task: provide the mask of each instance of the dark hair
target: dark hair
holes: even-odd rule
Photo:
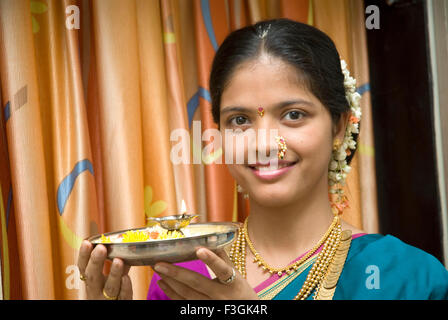
[[[344,78],[341,67],[339,54],[332,40],[323,32],[312,26],[291,20],[282,18],[264,21],[236,30],[229,34],[219,48],[214,58],[209,82],[212,104],[213,121],[219,125],[221,96],[236,68],[245,62],[255,59],[264,53],[279,58],[297,69],[306,86],[320,101],[328,109],[334,124],[338,121],[342,113],[349,111],[350,107],[345,97]],[[347,164],[354,157],[354,150],[347,158]],[[353,138],[357,141],[357,134]]]

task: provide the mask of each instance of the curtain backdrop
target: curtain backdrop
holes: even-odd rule
[[[1,280],[4,299],[85,299],[85,288],[76,265],[81,240],[93,234],[144,226],[147,218],[179,213],[182,200],[187,204],[187,213],[200,214],[200,221],[243,221],[249,211],[249,204],[236,190],[236,185],[225,164],[214,163],[222,156],[222,149],[204,149],[210,141],[190,138],[191,159],[199,159],[199,164],[173,164],[170,160],[171,148],[179,142],[169,140],[174,129],[183,129],[200,138],[204,130],[217,127],[212,120],[208,80],[213,56],[227,34],[236,29],[263,19],[285,17],[316,26],[331,36],[358,82],[358,89],[362,96],[363,116],[358,150],[346,188],[351,206],[344,214],[345,220],[369,232],[377,232],[376,191],[373,145],[363,4],[358,0],[84,0],[0,0],[0,79],[1,83],[0,142],[0,224]],[[131,270],[135,299],[145,299],[152,272],[149,267],[136,267]],[[194,129],[193,121],[200,121],[200,129]]]

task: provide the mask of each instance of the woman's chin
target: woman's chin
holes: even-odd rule
[[[258,189],[257,194],[250,194],[250,198],[252,199],[260,205],[264,207],[282,207],[287,206],[295,201],[295,198],[291,189],[287,190],[283,188],[275,188],[277,189],[269,188],[263,188],[264,190]]]

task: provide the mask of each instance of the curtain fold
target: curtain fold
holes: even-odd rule
[[[118,230],[139,227],[145,225],[144,204],[144,191],[141,95],[140,74],[137,29],[137,10],[135,1],[113,1],[92,1],[92,17],[95,40],[96,63],[98,75],[99,113],[103,175],[104,204],[107,217],[107,230]],[[148,283],[147,268],[132,268],[130,273],[134,286],[134,295],[139,298],[143,297]]]
[[[229,21],[223,12],[227,12],[228,9],[226,0],[209,1],[203,0],[195,0],[194,3],[197,57],[199,92],[199,107],[201,118],[201,127],[203,132],[208,129],[217,129],[217,125],[213,122],[211,112],[211,98],[208,86],[209,75],[211,70],[211,66],[214,55],[219,45],[230,31]],[[206,156],[207,161],[204,168],[204,176],[206,188],[206,196],[207,216],[209,221],[231,221],[234,215],[233,213],[235,190],[234,181],[224,163],[222,148],[212,149]],[[210,161],[214,159],[220,159],[222,164],[217,164]],[[206,148],[208,144],[204,143],[201,149]]]
[[[366,232],[375,233],[379,232],[376,180],[376,174],[374,152],[374,144],[372,112],[367,48],[365,22],[364,8],[361,2],[356,0],[349,0],[349,36],[351,40],[351,46],[353,62],[352,61],[353,74],[357,81],[358,93],[362,95],[361,104],[361,108],[363,113],[358,145],[359,181],[359,187],[361,202],[362,227]]]
[[[51,299],[55,298],[53,263],[52,265],[53,247],[52,243],[49,198],[49,190],[47,184],[43,137],[43,131],[41,117],[42,108],[39,102],[39,94],[36,62],[34,54],[35,48],[32,31],[32,22],[30,15],[30,1],[0,1],[0,30],[2,43],[0,52],[2,95],[6,125],[6,130],[12,186],[17,231],[18,252],[21,269],[21,283],[27,284],[22,287],[23,297],[27,299]],[[35,250],[37,245],[40,250]]]
[[[208,81],[214,54],[226,36],[232,31],[263,19],[285,17],[316,26],[331,36],[358,82],[363,95],[363,117],[358,151],[348,183],[351,207],[343,216],[349,222],[370,232],[377,232],[376,193],[368,70],[362,5],[356,0],[331,1],[327,0],[97,0],[1,0],[0,5],[0,244],[3,299],[85,299],[85,285],[79,279],[77,257],[81,240],[94,234],[145,226],[147,218],[179,213],[184,199],[188,213],[200,214],[199,221],[243,221],[249,213],[249,202],[240,194],[225,164],[221,146],[206,136],[207,130],[217,128],[211,117],[211,103]],[[152,272],[149,267],[136,267],[131,270],[135,299],[145,299]],[[175,164],[170,161],[173,148],[179,141],[169,141],[175,129],[186,133],[186,150],[191,164]]]
[[[183,130],[183,132],[188,133],[188,117],[186,107],[186,101],[183,80],[182,63],[179,44],[178,45],[179,34],[179,30],[176,30],[173,12],[173,2],[170,0],[161,0],[161,9],[163,36],[165,55],[165,63],[167,79],[168,101],[168,110],[169,126],[170,132],[177,130]],[[182,162],[178,164],[173,164],[178,209],[180,212],[181,206],[181,201],[184,200],[186,204],[187,213],[196,212],[196,199],[194,187],[194,174],[191,165]],[[191,164],[191,155],[189,143],[187,136],[182,136],[181,141],[172,143],[186,143],[184,148],[189,154],[188,159]]]

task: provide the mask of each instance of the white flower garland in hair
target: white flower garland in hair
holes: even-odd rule
[[[351,110],[351,114],[349,120],[343,140],[339,148],[333,151],[332,158],[329,165],[329,169],[328,178],[330,187],[330,194],[338,194],[338,199],[333,204],[334,210],[341,213],[344,208],[348,206],[347,199],[343,194],[343,190],[340,186],[345,185],[345,181],[348,173],[350,172],[351,168],[347,163],[346,158],[351,154],[351,150],[356,149],[356,142],[353,138],[353,134],[359,134],[359,122],[361,118],[361,110],[360,103],[361,95],[356,90],[356,79],[351,77],[345,61],[341,59],[341,66],[344,77],[344,83],[346,98]]]

